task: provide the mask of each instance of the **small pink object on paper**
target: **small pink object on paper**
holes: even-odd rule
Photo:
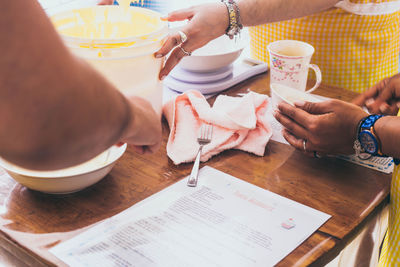
[[[191,90],[177,96],[166,103],[163,108],[164,115],[168,121],[170,128],[170,133],[167,145],[167,153],[171,160],[176,164],[194,161],[199,146],[197,142],[197,136],[200,126],[205,123],[214,124],[212,141],[209,144],[204,146],[201,161],[206,161],[215,155],[227,149],[238,149],[252,153],[263,157],[266,145],[271,137],[272,131],[266,117],[269,102],[268,96],[252,92],[250,92],[240,97],[232,97],[224,95],[218,96],[212,108],[203,95],[197,91]]]
[[[289,230],[290,229],[294,228],[296,225],[293,219],[291,218],[287,220],[283,222],[282,222],[281,226],[284,228]]]

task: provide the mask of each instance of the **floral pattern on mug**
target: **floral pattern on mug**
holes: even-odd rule
[[[300,72],[284,72],[279,75],[279,76],[272,74],[273,81],[274,80],[280,82],[287,80],[289,80],[293,82],[294,83],[299,83],[300,81],[298,77],[299,73]]]
[[[282,70],[285,65],[284,61],[281,60],[277,58],[273,57],[272,59],[273,67],[277,68],[281,70]]]
[[[300,70],[301,68],[301,64],[297,63],[299,64],[297,64],[294,66],[289,67],[289,70],[292,71]]]

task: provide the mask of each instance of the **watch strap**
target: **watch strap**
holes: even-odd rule
[[[361,134],[364,130],[365,131],[369,132],[371,136],[375,139],[377,147],[376,152],[372,154],[373,156],[388,157],[382,153],[381,150],[381,143],[374,129],[374,126],[377,120],[383,117],[385,115],[377,114],[373,114],[368,116],[367,116],[361,120],[360,121],[358,125],[357,134],[357,138],[362,146],[361,138]],[[362,148],[363,152],[368,152],[363,149]]]

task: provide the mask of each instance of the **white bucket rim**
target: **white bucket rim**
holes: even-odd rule
[[[155,51],[150,51],[141,53],[139,54],[128,56],[121,56],[115,57],[111,56],[99,57],[92,56],[94,57],[88,56],[83,57],[87,60],[96,61],[107,61],[118,60],[127,59],[131,59],[139,57],[147,56],[148,55],[153,54],[158,50],[153,50]]]
[[[63,34],[59,33],[61,37],[65,40],[69,42],[83,43],[104,44],[112,44],[127,43],[132,42],[139,43],[149,39],[153,39],[158,37],[160,39],[156,41],[162,40],[168,33],[168,25],[166,21],[161,20],[160,27],[154,31],[148,34],[139,35],[130,37],[114,38],[110,39],[102,38],[90,38],[76,37]],[[56,17],[64,15],[71,13],[75,10],[80,10],[97,8],[101,9],[102,8],[122,8],[117,6],[102,6],[98,6],[86,7],[82,8],[67,10],[57,13],[56,13],[51,16],[52,20],[56,20]],[[161,17],[160,13],[149,9],[140,7],[130,6],[129,9],[137,9],[157,17]]]
[[[74,49],[79,49],[77,50],[85,49],[87,53],[88,50],[93,52],[93,54],[94,54],[100,51],[110,51],[114,50],[118,52],[118,53],[122,53],[126,50],[131,49],[136,49],[148,46],[149,44],[152,45],[156,43],[154,42],[149,42],[145,43],[140,43],[140,45],[133,46],[127,47],[105,48],[83,48],[77,45],[74,46],[69,44],[68,47]],[[154,54],[157,50],[158,52],[159,46],[157,49],[147,50],[146,52],[142,52],[142,53],[129,56],[103,56],[105,57],[91,56],[86,55],[83,57],[89,59],[94,60],[116,60],[132,58],[140,57],[149,55],[150,54]]]

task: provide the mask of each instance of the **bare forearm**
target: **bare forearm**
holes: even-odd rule
[[[400,158],[400,117],[387,116],[382,118],[381,118],[375,123],[374,128],[379,139],[381,143],[382,148],[382,152],[386,155],[391,156],[396,158]]]
[[[241,20],[244,26],[252,26],[279,21],[306,16],[326,10],[334,6],[339,0],[242,0],[238,2],[241,16]]]
[[[44,13],[36,1],[15,0],[4,2],[0,14],[0,29],[1,35],[0,50],[4,52],[0,60],[0,155],[13,162],[30,168],[52,169],[72,165],[86,160],[100,152],[119,140],[125,125],[129,119],[129,104],[105,79],[86,64],[72,56],[64,46]]]

